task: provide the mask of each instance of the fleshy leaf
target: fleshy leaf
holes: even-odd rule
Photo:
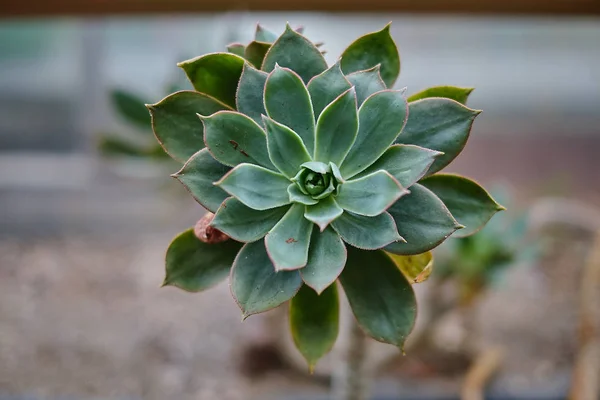
[[[339,189],[339,193],[336,198],[337,203],[344,209],[363,216],[375,216],[382,213],[402,196],[409,192],[402,187],[396,179],[386,171],[381,170],[354,180],[346,181]]]
[[[350,88],[327,106],[320,115],[317,122],[314,155],[315,161],[330,162],[340,165],[348,153],[354,142],[358,131],[358,119],[356,97],[356,93],[354,88]]]
[[[255,37],[254,40],[257,41],[268,43],[272,43],[276,40],[277,40],[278,35],[275,33],[265,28],[261,25],[257,24],[255,33]]]
[[[261,116],[266,113],[264,106],[264,88],[267,77],[267,74],[254,68],[250,64],[245,64],[239,83],[237,90],[236,101],[237,110],[253,119],[256,123],[261,124],[262,122]]]
[[[305,206],[300,204],[293,204],[287,213],[267,235],[265,239],[266,246],[269,256],[277,271],[298,269],[303,267],[307,264],[308,256],[308,251],[312,229],[312,224],[307,220],[303,216]]]
[[[145,106],[145,102],[135,94],[122,90],[112,90],[110,96],[112,104],[115,109],[123,119],[135,125],[142,130],[147,130],[150,126],[150,117]]]
[[[241,57],[245,57],[245,52],[246,46],[240,43],[231,43],[231,44],[227,46],[227,51]]]
[[[468,108],[453,100],[441,98],[430,98],[409,103],[409,119],[402,133],[395,142],[403,144],[411,144],[446,153],[436,159],[428,173],[433,174],[448,165],[463,149],[468,138],[474,119],[481,112]]]
[[[247,206],[256,210],[265,210],[282,206],[290,203],[287,188],[290,184],[289,180],[282,175],[262,167],[251,164],[240,164],[229,172],[219,181],[214,183]]]
[[[178,235],[170,244],[166,254],[166,275],[163,286],[174,286],[190,292],[198,292],[208,289],[226,278],[229,274],[235,256],[242,245],[232,240],[213,244],[204,243],[195,236],[193,229],[189,229]]]
[[[178,66],[183,69],[194,87],[199,92],[204,93],[232,107],[235,107],[235,97],[239,80],[244,64],[244,59],[232,53],[212,53],[179,63]]]
[[[228,197],[227,193],[213,184],[229,171],[232,169],[220,163],[214,159],[207,149],[203,149],[191,157],[181,170],[172,176],[183,184],[191,194],[200,204],[213,213],[217,211],[222,202]]]
[[[381,66],[381,76],[388,88],[393,86],[400,72],[400,59],[397,47],[390,34],[390,23],[380,31],[371,33],[358,38],[342,53],[341,60],[342,71],[346,74],[368,69],[380,64]]]
[[[212,220],[211,225],[229,236],[233,239],[242,242],[252,242],[260,239],[264,237],[286,213],[288,207],[285,206],[262,211],[255,210],[248,207],[235,198],[229,198],[223,202]]]
[[[429,251],[424,253],[413,255],[398,255],[391,253],[388,254],[407,279],[412,283],[421,283],[428,279],[431,274],[433,267],[433,254]]]
[[[245,318],[251,315],[267,311],[278,306],[292,298],[298,291],[302,285],[302,280],[298,271],[275,271],[266,251],[263,240],[244,245],[235,260],[231,271],[230,284],[232,295],[241,309]]]
[[[461,226],[453,217],[442,201],[430,190],[419,184],[413,184],[410,189],[410,194],[403,197],[390,207],[388,211],[395,220],[399,234],[405,239],[407,243],[396,242],[386,247],[387,251],[397,254],[406,255],[420,254],[435,248]]]
[[[352,73],[346,76],[346,79],[356,88],[358,105],[360,106],[368,97],[375,93],[386,89],[386,86],[381,77],[380,72],[380,65],[376,65],[375,67],[362,71]]]
[[[316,200],[301,191],[297,184],[293,183],[288,186],[288,191],[289,197],[291,202],[298,203],[306,205],[313,205],[318,203],[318,200]]]
[[[294,177],[298,172],[302,164],[311,160],[311,158],[301,138],[293,131],[289,128],[267,117],[263,117],[263,124],[265,127],[267,138],[267,144],[270,160],[278,170],[289,178]]]
[[[339,327],[339,301],[337,287],[332,285],[320,295],[307,286],[303,286],[290,302],[289,314],[292,337],[297,348],[309,364],[310,371],[312,371],[317,361],[331,350],[337,338]]]
[[[311,79],[307,86],[312,101],[315,119],[319,117],[324,108],[340,95],[350,89],[352,85],[351,85],[342,72],[339,62],[336,62],[335,64],[325,71]]]
[[[199,150],[204,148],[203,131],[203,125],[196,114],[210,115],[223,110],[230,110],[230,107],[207,95],[192,91],[181,91],[170,95],[153,105],[147,105],[152,118],[152,128],[158,141],[169,155],[177,161],[184,162]]]
[[[455,237],[463,237],[471,235],[480,230],[492,217],[495,213],[505,209],[495,201],[485,189],[475,182],[471,180],[461,176],[449,174],[436,174],[425,179],[420,183],[439,197],[459,223],[466,227],[456,232]]]
[[[332,195],[321,200],[316,204],[307,206],[304,216],[305,218],[319,226],[320,230],[324,231],[330,223],[342,215],[343,210],[336,202]]]
[[[426,98],[438,97],[447,98],[454,100],[466,106],[466,104],[468,97],[475,88],[467,88],[448,86],[436,86],[424,90],[414,94],[408,97],[408,101],[411,102]]]
[[[344,162],[340,167],[343,176],[348,179],[367,168],[381,156],[399,135],[406,123],[408,114],[408,107],[406,101],[401,91],[386,90],[377,93],[368,98],[359,109],[359,131],[354,143]]]
[[[304,163],[300,166],[307,168],[314,172],[320,173],[321,174],[325,174],[331,171],[331,167],[327,164],[322,162],[316,161],[312,161]]]
[[[272,44],[259,41],[253,41],[246,47],[244,56],[252,65],[259,69],[260,69],[266,54],[270,48]]]
[[[306,83],[313,77],[327,69],[327,64],[319,49],[311,42],[306,38],[293,30],[288,24],[285,31],[274,43],[266,55],[261,69],[268,72],[274,69],[276,64],[282,67],[286,67],[295,71],[302,79]]]
[[[269,158],[266,139],[266,134],[256,122],[250,118],[240,113],[231,111],[221,111],[210,116],[201,118],[204,125],[204,139],[206,146],[214,157],[220,162],[226,165],[233,166],[243,163],[247,163],[259,165],[272,169],[275,169]]]
[[[344,212],[340,217],[333,221],[331,225],[342,238],[347,243],[357,248],[368,250],[373,250],[382,248],[391,243],[404,240],[399,234],[394,220],[389,213],[385,212],[375,217],[366,217],[348,212]]]
[[[305,85],[297,74],[290,69],[277,67],[268,76],[265,87],[264,103],[268,116],[278,122],[288,127],[298,134],[302,139],[310,154],[312,154],[314,149],[315,121],[310,97]]]
[[[365,251],[357,249],[349,248],[348,260],[340,278],[343,287],[353,312],[359,324],[369,336],[379,341],[395,345],[402,349],[406,339],[414,327],[417,313],[417,303],[412,287],[391,259],[382,251]]]
[[[346,247],[338,234],[330,227],[321,232],[317,227],[314,227],[310,243],[308,262],[306,266],[300,270],[302,278],[306,284],[320,294],[336,280],[346,264],[347,254]]]
[[[408,188],[421,179],[426,174],[436,157],[438,157],[443,153],[413,145],[393,145],[372,165],[358,175],[360,177],[364,176],[379,170],[385,170],[395,177],[403,187]]]

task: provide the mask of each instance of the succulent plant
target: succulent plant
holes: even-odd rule
[[[339,280],[359,324],[374,339],[401,347],[414,326],[417,304],[406,271],[430,266],[428,251],[452,235],[468,235],[477,231],[501,208],[479,184],[461,176],[438,173],[462,151],[478,112],[463,105],[472,89],[435,87],[406,98],[404,90],[391,90],[400,72],[400,57],[388,27],[355,40],[329,68],[319,47],[288,25],[282,35],[276,35],[259,26],[252,44],[229,46],[230,53],[212,53],[179,63],[196,90],[178,92],[149,107],[156,137],[172,157],[186,164],[173,176],[183,183],[196,200],[215,216],[209,225],[232,239],[215,243],[202,242],[190,229],[174,239],[167,252],[165,284],[191,291],[201,291],[229,276],[231,292],[245,317],[272,309],[290,300],[289,315],[294,342],[311,366],[332,347],[338,334]]]

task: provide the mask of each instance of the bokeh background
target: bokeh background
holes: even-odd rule
[[[133,93],[146,103],[158,102],[171,86],[188,87],[176,62],[209,52],[222,51],[229,42],[250,40],[257,20],[274,31],[281,32],[286,22],[303,26],[309,39],[325,42],[326,58],[331,64],[350,41],[393,20],[391,31],[401,50],[402,70],[396,87],[408,87],[408,94],[439,84],[475,87],[468,106],[485,110],[475,123],[468,146],[448,170],[462,173],[496,189],[511,209],[493,220],[527,219],[523,232],[493,231],[491,242],[511,236],[532,254],[518,255],[468,307],[469,330],[460,307],[443,314],[434,336],[438,350],[424,349],[402,357],[394,348],[372,344],[373,393],[380,399],[411,398],[450,398],[459,393],[471,360],[458,350],[466,335],[478,351],[501,346],[504,357],[490,393],[507,398],[563,398],[568,390],[577,353],[581,277],[600,219],[600,7],[596,1],[473,3],[464,0],[454,7],[427,1],[423,7],[377,1],[345,5],[325,0],[297,6],[302,11],[276,12],[296,7],[260,2],[262,11],[245,10],[242,4],[196,4],[186,13],[186,2],[112,5],[113,1],[83,3],[63,1],[24,5],[10,1],[0,6],[0,399],[323,399],[338,360],[334,354],[323,361],[311,378],[289,343],[283,310],[240,323],[241,316],[224,283],[206,293],[192,295],[173,288],[162,288],[164,250],[173,235],[193,225],[204,211],[169,174],[178,170],[177,163],[139,157],[109,157],[98,151],[105,135],[113,134],[136,143],[151,143],[151,132],[128,123],[113,105],[111,94],[120,89]],[[425,300],[436,286],[428,280],[416,289]]]

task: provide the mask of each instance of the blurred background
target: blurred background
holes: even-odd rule
[[[10,0],[0,3],[0,399],[324,399],[337,362],[334,350],[311,377],[290,344],[282,312],[254,317],[240,324],[241,316],[225,282],[207,293],[191,295],[173,288],[162,288],[164,251],[175,234],[193,225],[205,211],[169,175],[180,168],[156,151],[147,116],[135,106],[158,101],[175,88],[190,87],[175,63],[207,52],[224,51],[227,43],[250,41],[257,21],[279,33],[287,22],[305,27],[305,36],[325,43],[326,59],[332,64],[350,41],[393,20],[391,31],[400,49],[403,67],[396,87],[408,87],[408,94],[436,84],[475,87],[468,106],[485,110],[474,125],[469,144],[448,170],[468,175],[491,188],[510,211],[494,217],[492,225],[468,242],[455,242],[435,251],[437,262],[432,278],[416,288],[423,304],[418,327],[404,358],[392,347],[371,344],[370,367],[376,377],[372,389],[377,399],[451,399],[459,394],[474,360],[491,349],[501,355],[489,391],[491,398],[563,399],[570,388],[579,349],[588,336],[578,334],[582,319],[581,290],[600,219],[600,3],[592,0],[564,1],[444,2],[329,1],[281,4],[266,0],[253,2],[125,1],[81,2],[61,0],[28,3]]]

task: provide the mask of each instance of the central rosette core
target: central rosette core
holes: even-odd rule
[[[302,193],[311,197],[316,200],[319,200],[327,197],[337,189],[340,183],[332,171],[332,166],[322,163],[314,162],[304,163],[298,174],[292,179],[298,187]]]

